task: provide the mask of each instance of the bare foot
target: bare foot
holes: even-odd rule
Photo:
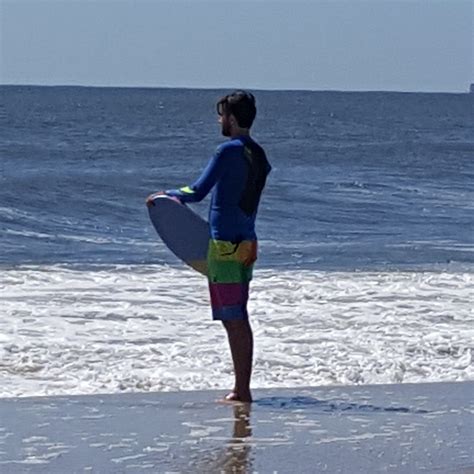
[[[233,391],[229,393],[228,393],[221,402],[226,403],[233,403],[237,402],[246,403],[250,403],[252,402],[252,398],[250,394],[250,392],[244,396],[239,396],[237,392]]]
[[[236,391],[233,391],[229,393],[224,397],[225,402],[226,401],[241,401]]]

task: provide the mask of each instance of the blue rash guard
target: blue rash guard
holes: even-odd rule
[[[211,239],[237,243],[247,240],[257,240],[255,229],[255,222],[261,194],[271,167],[262,148],[248,136],[238,136],[219,146],[216,152],[199,178],[192,185],[179,189],[165,191],[167,195],[177,197],[184,203],[199,202],[214,188],[209,211],[210,235]]]

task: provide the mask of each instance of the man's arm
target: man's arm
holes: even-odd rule
[[[224,171],[224,159],[222,155],[222,149],[219,147],[215,154],[211,159],[200,177],[191,186],[187,186],[179,189],[166,190],[165,194],[169,196],[178,198],[182,202],[199,202],[204,199],[222,175]]]

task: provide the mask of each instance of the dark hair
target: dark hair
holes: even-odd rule
[[[240,90],[236,90],[220,99],[217,104],[217,113],[220,115],[234,115],[240,128],[249,128],[251,127],[256,116],[256,111],[255,98],[252,93]]]

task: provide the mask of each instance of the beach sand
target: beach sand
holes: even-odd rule
[[[0,399],[0,473],[63,473],[182,472],[335,473],[474,473],[474,382],[270,389],[255,390],[252,407],[215,403],[224,393],[219,391],[175,392]]]

